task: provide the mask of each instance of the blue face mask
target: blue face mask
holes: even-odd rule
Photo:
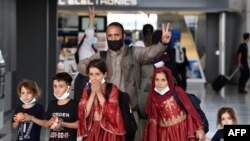
[[[98,41],[99,40],[95,37],[93,37],[90,42],[91,42],[91,45],[95,45]]]

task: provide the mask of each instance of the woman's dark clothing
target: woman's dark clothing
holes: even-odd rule
[[[240,63],[241,63],[240,74],[239,82],[238,83],[239,89],[238,89],[240,93],[247,93],[247,91],[245,89],[246,84],[250,76],[249,68],[248,63],[248,47],[246,43],[245,42],[241,44],[240,45],[240,46],[238,50],[238,54],[241,54],[241,58]]]

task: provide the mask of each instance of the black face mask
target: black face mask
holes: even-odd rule
[[[119,39],[121,40],[107,40],[108,45],[109,49],[113,50],[111,51],[116,51],[121,50],[119,49],[123,46],[124,42],[123,39]]]

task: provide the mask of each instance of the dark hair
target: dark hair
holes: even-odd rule
[[[162,31],[161,30],[158,30],[154,31],[154,32],[152,36],[152,44],[157,44],[161,41],[162,35]]]
[[[249,39],[249,35],[250,37],[249,33],[244,33],[243,36],[244,41],[245,40]]]
[[[65,72],[60,72],[62,73],[58,73],[52,78],[52,82],[55,80],[61,81],[65,81],[68,86],[71,86],[72,79],[71,75]]]
[[[143,27],[142,34],[143,32],[143,41],[145,45],[145,47],[147,47],[151,45],[152,45],[152,38],[153,32],[154,30],[152,25],[150,24],[145,24]]]
[[[152,25],[150,24],[145,24],[143,27],[142,32],[144,37],[146,34],[153,34],[154,29]]]
[[[18,84],[17,88],[17,92],[20,97],[21,95],[21,88],[23,87],[31,91],[32,92],[34,97],[36,97],[36,98],[41,96],[41,91],[36,82],[31,80],[23,79],[25,80],[23,80]]]
[[[118,22],[114,22],[110,23],[107,27],[107,29],[111,26],[115,26],[120,28],[122,32],[122,33],[126,33],[125,32],[123,25]]]
[[[86,74],[89,74],[89,69],[92,68],[96,68],[100,70],[103,74],[107,72],[106,63],[100,59],[95,59],[91,61],[90,61],[88,65],[86,70]]]
[[[221,119],[222,114],[227,113],[230,115],[235,125],[236,123],[237,125],[237,121],[236,114],[233,108],[229,107],[224,107],[220,108],[217,114],[217,126],[222,126]]]

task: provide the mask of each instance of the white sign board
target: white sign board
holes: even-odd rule
[[[68,5],[115,5],[120,6],[118,5],[127,6],[133,6],[137,5],[137,0],[58,0],[58,5],[63,5],[61,6]]]

